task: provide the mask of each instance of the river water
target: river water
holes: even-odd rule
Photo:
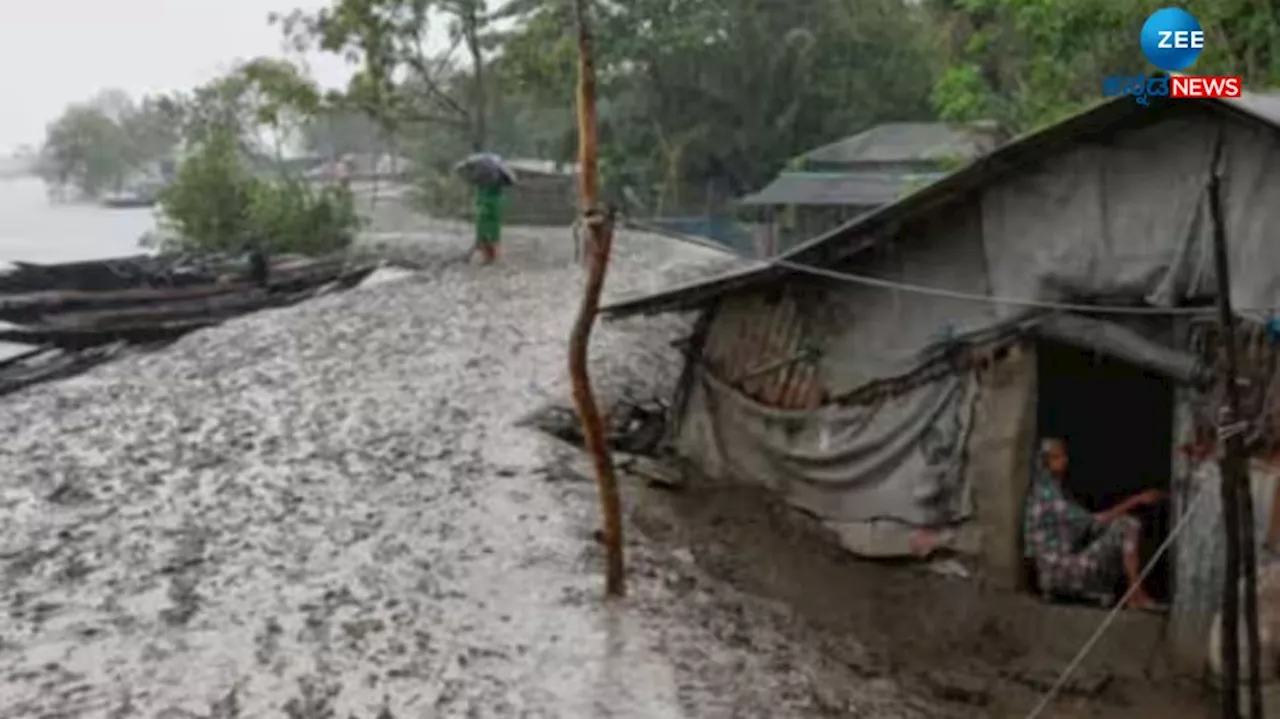
[[[139,252],[138,241],[142,235],[154,227],[154,217],[151,209],[109,209],[88,205],[57,204],[49,201],[42,182],[33,178],[0,180],[0,261],[60,262],[135,254]]]
[[[149,209],[109,209],[88,205],[57,204],[48,200],[42,181],[31,178],[0,180],[0,269],[6,262],[17,261],[49,263],[113,257],[140,253],[138,240],[155,225],[153,212]],[[0,342],[0,357],[9,356],[27,347]]]

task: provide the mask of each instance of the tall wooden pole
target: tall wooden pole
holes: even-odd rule
[[[587,276],[579,312],[571,333],[569,349],[569,368],[574,401],[582,426],[585,445],[591,456],[596,474],[603,518],[602,532],[607,555],[606,594],[612,597],[625,594],[622,526],[619,490],[600,412],[596,403],[588,374],[588,352],[590,336],[596,317],[609,260],[613,235],[613,217],[599,203],[595,73],[587,6],[588,0],[574,0],[579,55],[577,97],[577,113],[579,144],[579,201],[585,233],[585,256]]]
[[[1222,707],[1224,719],[1239,719],[1239,581],[1242,570],[1245,581],[1245,613],[1249,670],[1250,716],[1261,719],[1260,660],[1256,587],[1256,567],[1252,491],[1246,467],[1243,431],[1237,426],[1241,413],[1238,379],[1238,364],[1234,314],[1231,304],[1229,267],[1221,199],[1219,163],[1222,145],[1220,139],[1214,157],[1209,189],[1209,207],[1212,226],[1219,315],[1225,374],[1223,378],[1226,406],[1222,408],[1221,422],[1225,433],[1225,448],[1220,463],[1222,501],[1226,534],[1226,569],[1223,589],[1221,658],[1224,676]]]

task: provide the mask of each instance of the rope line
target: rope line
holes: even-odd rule
[[[1038,719],[1057,697],[1071,676],[1079,667],[1117,617],[1125,608],[1126,603],[1146,579],[1160,559],[1172,544],[1177,535],[1186,527],[1188,522],[1209,492],[1202,486],[1198,491],[1192,502],[1140,573],[1137,581],[1132,584],[1091,635],[1036,706],[1025,719]]]
[[[815,276],[878,288],[957,300],[1027,308],[1103,314],[1132,315],[1181,316],[1210,314],[1216,311],[1213,307],[1150,307],[1057,302],[979,294],[913,284],[833,270],[782,259],[770,260],[774,265]]]

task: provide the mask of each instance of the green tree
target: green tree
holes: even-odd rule
[[[127,138],[134,165],[140,167],[173,159],[183,140],[182,127],[183,109],[177,101],[167,96],[145,96],[118,121]]]
[[[690,204],[678,191],[683,186],[719,186],[719,195],[738,195],[763,183],[795,154],[883,121],[921,119],[932,115],[927,98],[937,72],[928,15],[899,0],[871,0],[854,4],[840,0],[746,0],[729,4],[704,0],[636,0],[598,5],[602,156],[606,185],[626,184],[652,197],[659,207]],[[567,106],[572,86],[573,46],[564,4],[548,0],[527,0],[508,6],[514,27],[504,35],[497,70],[515,79],[548,106]]]
[[[705,205],[707,194],[723,200],[761,185],[793,155],[883,121],[929,118],[939,59],[929,14],[903,0],[745,0],[733,3],[705,0],[635,0],[597,3],[601,162],[605,195],[616,198],[624,191],[664,209]],[[413,154],[437,177],[468,148],[483,147],[506,154],[532,154],[564,161],[572,159],[575,133],[572,121],[575,52],[568,4],[557,0],[510,0],[491,12],[474,0],[333,0],[327,9],[277,19],[298,46],[316,47],[352,58],[360,69],[346,95],[355,105],[399,130],[407,123],[427,123]],[[469,48],[470,60],[457,64],[449,51],[431,56],[423,48],[430,22],[451,22],[454,44]]]
[[[336,157],[356,153],[373,153],[383,150],[386,142],[383,131],[372,118],[357,109],[338,106],[321,110],[304,122],[301,130],[303,147],[309,152],[328,157]]]
[[[325,100],[319,88],[293,64],[279,59],[260,58],[240,63],[229,72],[192,91],[188,96],[181,98],[182,136],[186,143],[197,146],[214,135],[229,134],[235,138],[241,154],[259,164],[281,158],[286,147],[302,133],[303,127],[323,109]]]
[[[488,105],[485,83],[485,47],[488,42],[489,21],[484,0],[332,0],[329,6],[313,12],[295,11],[286,15],[272,15],[271,21],[279,25],[296,49],[317,49],[353,59],[358,68],[345,94],[348,103],[372,116],[389,132],[407,125],[431,124],[466,130],[475,149],[487,146]],[[436,22],[446,22],[454,42],[447,51],[433,55],[426,50],[428,32]],[[469,90],[458,82],[462,76],[453,57],[459,45],[466,45],[471,60]]]
[[[56,120],[48,126],[38,165],[39,174],[49,185],[60,190],[71,189],[83,197],[91,198],[113,189],[119,189],[132,170],[132,160],[127,136],[118,123],[100,109],[86,104],[72,105]]]
[[[133,177],[147,172],[154,164],[172,158],[182,139],[181,124],[182,109],[171,97],[149,96],[136,103],[120,90],[108,90],[83,103],[74,104],[48,126],[38,165],[42,177],[55,188],[72,190],[85,197],[95,197],[106,191],[119,189]]]
[[[932,98],[939,115],[948,120],[994,119],[1013,130],[1022,131],[1053,122],[1101,98],[1101,80],[1110,75],[1134,75],[1154,71],[1142,54],[1139,43],[1141,27],[1151,12],[1168,4],[1157,0],[934,0],[927,5],[939,30],[948,67],[935,86]],[[1209,40],[1194,70],[1204,73],[1242,75],[1248,88],[1270,88],[1280,82],[1280,8],[1247,0],[1223,0],[1198,7],[1196,12]]]
[[[174,182],[160,194],[160,208],[169,230],[168,240],[161,244],[161,250],[226,253],[236,252],[250,242],[276,253],[324,254],[344,249],[351,243],[361,223],[350,192],[337,186],[316,187],[296,177],[261,178],[246,165],[240,140],[231,128],[213,128],[183,161]]]
[[[173,183],[160,194],[160,209],[170,232],[160,249],[205,252],[234,252],[251,242],[273,252],[320,254],[348,247],[361,223],[350,191],[340,186],[315,186],[289,172],[283,162],[283,144],[290,135],[301,131],[325,108],[323,95],[295,66],[280,60],[258,59],[242,64],[229,73],[195,90],[183,104],[184,140],[188,149]],[[274,141],[270,147],[263,138],[269,135]]]

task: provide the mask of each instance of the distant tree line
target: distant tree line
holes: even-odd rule
[[[1014,133],[1032,129],[1098,100],[1104,76],[1149,71],[1137,40],[1144,17],[1163,3],[1149,0],[597,0],[594,6],[600,87],[601,159],[607,197],[628,197],[657,211],[690,205],[690,187],[732,197],[759,187],[798,153],[880,123],[899,120],[995,120]],[[330,0],[326,7],[270,17],[297,50],[333,53],[351,60],[357,71],[342,92],[318,93],[282,61],[255,61],[257,101],[270,94],[274,109],[289,108],[289,131],[301,136],[304,146],[327,154],[388,147],[414,160],[426,189],[442,187],[454,160],[477,148],[513,155],[572,162],[576,147],[572,97],[575,80],[573,22],[563,0]],[[170,98],[145,98],[133,104],[113,92],[72,108],[51,126],[43,154],[46,178],[93,193],[120,181],[122,174],[186,145],[210,92],[237,92],[227,86]],[[1251,89],[1274,86],[1280,76],[1280,9],[1245,0],[1221,0],[1196,9],[1209,40],[1196,72],[1239,74]],[[427,38],[446,28],[450,46],[429,52]]]
[[[339,98],[326,95],[292,63],[276,59],[257,59],[241,63],[228,73],[190,91],[134,100],[121,91],[106,91],[84,103],[73,105],[49,125],[38,159],[39,173],[53,190],[93,199],[148,174],[162,174],[159,208],[165,231],[159,235],[159,249],[170,251],[237,252],[253,245],[275,252],[325,253],[347,246],[360,223],[351,193],[346,186],[311,182],[287,161],[291,144],[328,156],[366,149],[377,128],[367,114],[344,106]]]
[[[1101,80],[1111,74],[1150,71],[1137,42],[1145,17],[1166,3],[1150,0],[598,0],[593,3],[601,98],[602,164],[607,193],[617,198],[622,188],[657,211],[687,205],[686,188],[712,188],[731,197],[759,187],[798,153],[886,121],[939,119],[950,121],[995,120],[1012,132],[1022,132],[1056,120],[1100,98]],[[354,103],[396,130],[414,128],[429,167],[475,147],[558,160],[573,160],[574,22],[562,0],[331,0],[325,9],[274,18],[298,47],[324,50],[356,60],[360,70],[347,93]],[[1247,88],[1271,87],[1280,79],[1280,7],[1246,0],[1222,0],[1196,8],[1209,40],[1196,72],[1243,75]],[[434,55],[424,53],[428,29],[445,24],[454,46]]]

